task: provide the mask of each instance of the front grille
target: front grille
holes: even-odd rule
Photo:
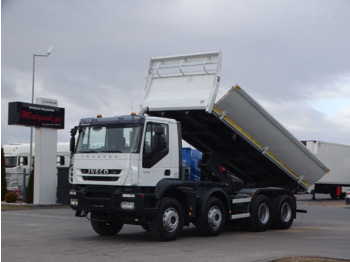
[[[92,198],[111,198],[112,194],[115,193],[120,193],[123,191],[113,186],[87,186],[84,191],[85,195],[85,197]]]
[[[106,181],[113,182],[118,181],[119,177],[116,177],[112,176],[114,177],[102,176],[82,176],[83,180],[86,181]]]

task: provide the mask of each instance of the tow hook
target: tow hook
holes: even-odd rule
[[[90,211],[90,216],[86,215],[86,218],[90,221],[94,221],[106,223],[106,222],[110,221],[110,220],[112,216],[110,213],[102,214],[97,213],[93,213],[93,215]],[[88,212],[85,213],[88,214]]]
[[[78,209],[75,214],[76,217],[87,217],[88,212],[84,211],[80,211]]]

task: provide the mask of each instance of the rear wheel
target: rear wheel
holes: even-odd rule
[[[92,227],[97,234],[104,236],[113,236],[119,233],[122,228],[124,224],[123,222],[117,219],[109,220],[108,221],[100,220],[101,219],[99,215],[95,213],[91,213],[91,223]]]
[[[248,227],[253,231],[261,232],[269,229],[271,225],[272,220],[271,211],[271,202],[269,198],[267,196],[263,195],[258,195],[255,199],[251,204],[250,211],[250,216],[247,220]]]
[[[225,210],[224,206],[218,198],[212,197],[210,198],[209,198],[204,208],[204,210],[203,214],[199,219],[197,225],[197,227],[200,233],[205,236],[216,236],[220,234],[225,224],[226,219],[225,214]]]
[[[332,199],[337,199],[337,196],[335,192],[331,192],[330,195]]]
[[[161,201],[159,209],[154,222],[150,224],[150,231],[152,235],[156,238],[160,240],[167,241],[171,241],[176,239],[181,233],[184,221],[184,216],[182,208],[179,202],[172,198],[165,198]]]
[[[272,207],[273,219],[272,223],[272,227],[278,229],[288,229],[292,225],[294,218],[293,205],[294,207],[293,202],[291,196],[285,195],[279,195],[273,200]]]

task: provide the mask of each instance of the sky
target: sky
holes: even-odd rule
[[[150,58],[154,57],[207,52],[220,50],[223,56],[221,80],[218,99],[234,85],[238,84],[299,140],[318,140],[350,145],[350,0],[233,0],[132,0],[128,1],[116,0],[1,0],[1,144],[18,143],[29,143],[30,127],[8,125],[8,103],[15,101],[30,103],[32,94],[33,54],[46,54],[49,47],[53,46],[52,53],[47,57],[36,57],[34,97],[44,97],[58,100],[58,106],[65,108],[65,129],[58,131],[58,142],[68,142],[70,138],[70,129],[79,123],[79,119],[86,117],[122,115],[140,111]]]

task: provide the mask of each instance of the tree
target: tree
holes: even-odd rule
[[[4,199],[4,197],[7,192],[7,188],[6,173],[6,166],[4,154],[3,148],[1,148],[1,201],[5,200]]]
[[[34,183],[34,167],[33,165],[32,171],[31,171],[28,183],[28,186],[27,186],[25,199],[26,203],[33,203],[33,199]]]

